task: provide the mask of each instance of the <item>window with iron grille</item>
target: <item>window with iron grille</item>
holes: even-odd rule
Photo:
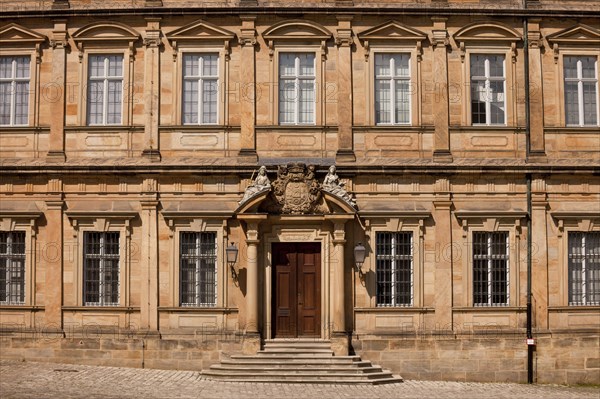
[[[564,87],[566,120],[566,124],[570,126],[593,126],[598,125],[598,89],[597,58],[592,56],[567,56],[563,58],[564,76]]]
[[[474,306],[507,306],[509,302],[509,236],[508,232],[473,232],[473,286]]]
[[[120,242],[119,238],[120,236],[119,232],[86,232],[84,236],[84,304],[88,306],[115,306],[119,305],[119,275],[120,253],[119,246]]]
[[[93,125],[118,125],[122,123],[123,81],[123,55],[94,55],[89,57],[88,94],[88,124]]]
[[[505,84],[505,73],[504,69],[505,57],[502,55],[493,55],[473,54],[470,58],[471,92],[471,117],[473,125],[502,125],[506,123]]]
[[[410,124],[410,54],[376,54],[375,59],[375,115],[377,124]]]
[[[600,305],[600,232],[592,232],[588,233],[580,232],[570,232],[568,235],[568,253],[569,305]]]
[[[414,293],[413,290],[413,244],[411,232],[378,232],[376,235],[376,250],[377,306],[412,306]]]
[[[186,54],[183,58],[183,124],[217,124],[218,88],[218,54]]]
[[[203,233],[197,232],[180,232],[180,296],[181,306],[190,306],[209,307],[216,306],[217,296],[217,254],[216,233],[207,232]]]
[[[281,53],[279,56],[279,120],[280,124],[290,124],[295,125],[315,123],[316,73],[314,53]]]
[[[30,74],[30,57],[26,56],[2,56],[0,59],[0,126],[22,126],[28,124],[28,117]]]
[[[12,232],[0,231],[0,304],[24,304],[25,300],[25,232],[12,231]]]

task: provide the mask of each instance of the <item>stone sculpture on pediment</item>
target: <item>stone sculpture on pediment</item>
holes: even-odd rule
[[[259,169],[257,176],[254,180],[245,190],[244,196],[239,203],[240,205],[244,203],[251,198],[260,193],[266,191],[271,190],[271,183],[267,175],[266,167],[262,165]]]
[[[357,207],[355,201],[345,188],[345,183],[341,182],[337,174],[335,165],[331,165],[328,173],[325,177],[322,186],[322,190],[326,191],[342,199],[353,207]]]

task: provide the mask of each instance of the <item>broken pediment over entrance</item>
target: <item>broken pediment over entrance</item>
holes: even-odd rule
[[[260,213],[297,215],[342,213],[343,214],[354,214],[357,210],[357,206],[353,197],[347,191],[337,175],[335,166],[331,166],[322,183],[316,177],[316,169],[314,165],[309,165],[299,162],[291,162],[285,165],[278,166],[275,180],[271,181],[264,165],[259,170],[257,176],[246,189],[245,194],[236,213]]]

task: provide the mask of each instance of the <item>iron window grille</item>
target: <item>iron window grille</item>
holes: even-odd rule
[[[382,307],[393,307],[412,306],[414,295],[413,256],[413,236],[411,232],[378,232],[376,235],[376,271],[377,287],[376,294],[377,306]]]
[[[14,305],[15,304],[24,304],[25,300],[25,232],[8,232],[2,231],[0,234],[0,304]]]
[[[24,56],[15,57],[11,56],[0,57],[0,125],[5,126],[24,126],[28,124],[28,118],[30,74],[30,57]]]
[[[509,236],[508,232],[473,232],[473,282],[474,306],[508,306],[509,302]]]
[[[600,305],[600,232],[593,232],[589,233],[579,232],[570,232],[568,235],[568,255],[569,305]]]
[[[86,232],[84,236],[84,304],[87,306],[119,306],[119,271],[120,255],[119,251],[120,243],[120,236],[119,232]]]
[[[216,233],[206,232],[180,232],[180,300],[181,306],[202,307],[212,307],[216,306],[217,296],[217,254]]]

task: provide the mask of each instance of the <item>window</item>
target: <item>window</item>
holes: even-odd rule
[[[566,117],[566,124],[574,126],[594,126],[598,124],[598,86],[597,63],[596,57],[586,56],[565,56],[563,60],[564,70],[564,89]]]
[[[315,124],[315,84],[316,80],[315,57],[315,53],[279,53],[279,120],[281,124]]]
[[[25,304],[25,232],[20,231],[16,232],[8,232],[2,231],[0,234],[0,304]]]
[[[377,124],[410,124],[410,54],[376,54],[375,59],[375,115]]]
[[[123,71],[123,55],[89,55],[88,96],[88,124],[93,125],[118,125],[122,123],[122,113]]]
[[[217,124],[218,95],[218,54],[186,54],[183,60],[183,124]]]
[[[119,246],[119,232],[85,232],[84,239],[84,304],[90,306],[114,306],[119,305],[119,263],[120,259]]]
[[[506,232],[473,232],[473,292],[474,298],[473,302],[475,306],[504,306],[508,305],[509,295],[509,255],[508,251],[509,245],[509,234]]]
[[[496,125],[505,124],[506,119],[505,114],[506,107],[505,100],[505,74],[504,69],[505,55],[487,55],[471,54],[470,59],[471,91],[471,121],[473,125]]]
[[[413,240],[411,232],[378,232],[376,235],[376,267],[377,289],[377,306],[412,306],[413,302]]]
[[[600,232],[585,233],[581,232],[570,232],[568,235],[568,247],[569,305],[600,305]]]
[[[26,56],[12,57],[0,57],[0,58],[0,125],[5,126],[22,126],[28,124],[29,92],[30,76],[30,57]]]
[[[181,306],[201,306],[205,307],[216,306],[217,294],[216,284],[217,282],[217,256],[216,233],[180,232],[180,298]]]

